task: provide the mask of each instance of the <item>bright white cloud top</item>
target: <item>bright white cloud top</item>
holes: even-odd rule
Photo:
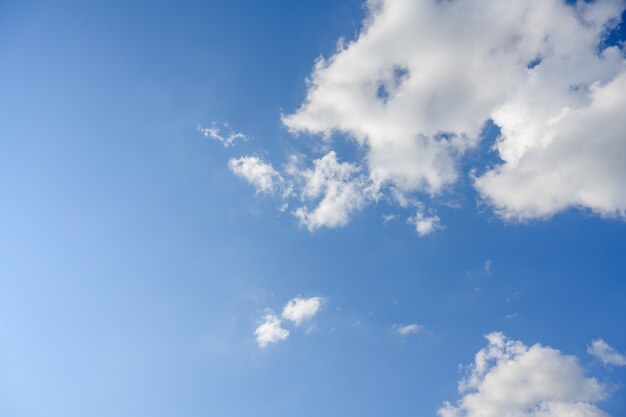
[[[296,297],[288,302],[283,308],[282,317],[287,320],[292,321],[297,327],[304,321],[310,319],[316,315],[322,304],[323,299],[319,297],[312,297],[307,299],[300,297]]]
[[[299,296],[288,301],[283,307],[281,317],[277,316],[267,309],[262,322],[255,330],[255,336],[259,347],[264,348],[270,344],[279,342],[287,339],[291,333],[283,326],[284,321],[292,322],[297,328],[305,321],[312,319],[319,311],[325,299],[318,297],[304,298]]]
[[[587,352],[599,360],[605,365],[610,366],[626,366],[626,356],[622,355],[615,349],[602,339],[599,338],[592,341],[591,345],[588,347]]]
[[[255,331],[255,336],[258,344],[262,349],[272,343],[276,343],[283,340],[287,339],[290,333],[287,329],[283,328],[281,321],[278,317],[270,313],[266,313],[263,323],[258,326]]]
[[[259,158],[255,156],[245,156],[243,157],[230,159],[228,165],[232,172],[254,186],[258,193],[270,193],[274,192],[277,186],[282,182],[282,178],[275,169],[271,165],[264,162]]]
[[[443,194],[463,175],[470,175],[481,199],[490,204],[502,218],[517,220],[544,218],[571,207],[585,208],[603,216],[626,217],[626,118],[622,117],[626,102],[626,60],[618,47],[601,47],[604,36],[617,24],[626,4],[620,0],[601,0],[568,4],[561,0],[529,0],[510,2],[479,0],[453,1],[421,0],[369,0],[367,17],[360,35],[352,42],[340,41],[335,53],[327,59],[319,58],[309,79],[307,96],[299,109],[282,117],[284,123],[294,134],[309,133],[329,138],[335,133],[347,134],[363,151],[363,160],[340,163],[334,150],[312,163],[315,168],[294,174],[301,187],[297,193],[306,204],[293,212],[308,229],[343,226],[368,201],[376,201],[386,194],[400,204],[414,193],[433,198]],[[501,129],[493,148],[502,162],[470,172],[458,172],[463,155],[480,142],[482,129],[490,120]],[[422,217],[419,212],[413,221],[420,236],[432,232],[438,223],[437,216]],[[265,191],[272,188],[249,176],[239,175]]]
[[[509,340],[502,333],[492,333],[487,335],[488,345],[477,353],[468,378],[461,381],[458,388],[462,395],[456,405],[447,402],[438,411],[439,417],[564,417],[609,417],[594,404],[607,395],[602,385],[594,378],[586,377],[575,356],[564,355],[557,350],[537,344],[529,347],[518,341]]]

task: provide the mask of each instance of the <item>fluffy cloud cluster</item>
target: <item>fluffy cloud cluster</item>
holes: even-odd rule
[[[294,133],[318,134],[328,139],[336,132],[344,134],[362,148],[364,157],[352,163],[340,163],[334,151],[313,162],[314,168],[305,172],[300,198],[316,205],[297,209],[294,213],[308,229],[341,226],[368,201],[375,201],[383,194],[402,197],[397,202],[415,194],[432,197],[443,194],[463,173],[458,171],[463,155],[480,141],[482,129],[489,120],[501,129],[493,149],[502,161],[492,166],[479,167],[471,173],[477,192],[503,218],[520,220],[546,217],[570,207],[587,208],[603,216],[626,216],[626,120],[622,113],[626,105],[626,63],[621,46],[602,47],[604,36],[617,25],[626,3],[622,0],[579,1],[567,3],[563,0],[522,0],[508,3],[488,0],[368,0],[369,12],[360,35],[352,42],[340,42],[333,56],[318,59],[309,80],[306,99],[294,113],[282,116],[284,124]],[[412,221],[422,236],[437,228],[438,217],[418,212]],[[270,170],[263,178],[275,178]]]
[[[361,174],[357,166],[347,162],[339,162],[336,152],[332,151],[321,158],[315,160],[311,169],[300,168],[294,165],[295,161],[281,174],[270,164],[263,161],[255,156],[246,156],[238,158],[232,158],[229,162],[230,169],[237,175],[255,187],[258,193],[280,194],[283,199],[295,198],[299,206],[292,212],[310,232],[322,227],[332,228],[345,225],[349,220],[351,214],[359,210],[367,200],[369,183],[366,177]]]
[[[312,231],[322,226],[331,227],[343,226],[347,223],[351,214],[361,208],[366,198],[367,181],[363,176],[359,176],[359,168],[352,164],[338,162],[336,153],[332,151],[314,162],[314,169],[305,170],[302,174],[305,184],[301,195],[308,200],[320,199],[313,211],[301,206],[294,213],[307,228]]]
[[[529,347],[518,341],[508,340],[502,333],[492,333],[487,335],[488,345],[477,353],[468,378],[461,381],[459,387],[462,397],[456,404],[446,403],[438,410],[439,417],[609,417],[594,404],[605,396],[604,388],[596,379],[586,377],[575,357],[562,354],[557,350],[537,344]]]
[[[599,360],[605,365],[610,366],[626,366],[626,356],[621,354],[602,339],[600,338],[592,341],[591,345],[588,347],[587,352]]]
[[[283,320],[292,322],[297,327],[303,322],[312,318],[317,314],[324,301],[321,297],[315,297],[307,298],[297,297],[287,302],[283,309],[281,318],[270,312],[266,313],[261,324],[255,329],[255,336],[258,344],[262,349],[270,344],[279,342],[288,338],[290,331],[283,327]]]

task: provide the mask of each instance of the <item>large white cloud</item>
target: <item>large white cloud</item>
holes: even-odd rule
[[[521,218],[544,217],[569,207],[586,207],[602,215],[622,217],[626,215],[626,118],[623,113],[626,108],[626,73],[622,73],[618,78],[605,84],[595,83],[589,85],[585,104],[568,106],[563,103],[561,109],[546,110],[541,103],[510,104],[513,108],[502,109],[495,119],[502,127],[502,135],[497,145],[500,155],[506,162],[476,179],[477,189],[494,204],[501,215],[508,218]]]
[[[468,377],[460,382],[459,387],[462,397],[456,404],[446,403],[438,410],[439,417],[609,417],[594,404],[605,397],[605,391],[602,385],[594,378],[585,377],[576,357],[563,354],[557,350],[537,344],[529,347],[518,341],[509,340],[502,333],[492,333],[487,335],[488,345],[477,353]]]
[[[436,196],[459,178],[459,160],[467,150],[477,145],[483,125],[490,119],[502,129],[495,148],[503,162],[474,177],[477,190],[505,218],[525,219],[548,216],[571,206],[589,208],[600,214],[623,216],[626,212],[626,118],[622,117],[626,96],[626,73],[623,53],[616,46],[599,51],[598,47],[607,29],[616,24],[625,5],[623,0],[599,0],[568,5],[562,0],[527,0],[511,2],[484,0],[369,0],[370,13],[358,38],[350,43],[340,42],[337,51],[328,59],[319,58],[310,77],[306,99],[300,108],[282,118],[289,130],[329,136],[334,132],[344,132],[365,150],[363,164],[371,185],[367,192],[375,194],[389,186],[403,193],[420,192]],[[367,191],[357,187],[346,192],[345,204],[322,204],[323,217],[331,222],[316,221],[317,214],[303,211],[296,213],[311,230],[319,225],[338,226],[346,223],[348,215],[363,205],[355,193]]]

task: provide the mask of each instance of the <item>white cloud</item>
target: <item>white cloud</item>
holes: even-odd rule
[[[599,360],[605,365],[622,366],[626,366],[626,356],[621,354],[602,339],[599,338],[592,341],[591,345],[587,348],[587,352]]]
[[[418,208],[415,216],[408,219],[408,223],[415,225],[415,229],[419,236],[425,236],[432,233],[437,230],[441,228],[440,223],[440,218],[436,215],[430,215],[426,214],[423,208],[419,207]]]
[[[271,313],[266,313],[263,323],[258,326],[255,331],[255,336],[258,344],[262,349],[272,343],[276,343],[283,340],[287,339],[290,333],[287,329],[283,328],[281,320],[276,316]]]
[[[495,121],[502,126],[502,135],[496,146],[505,163],[487,172],[476,179],[476,187],[496,208],[497,212],[505,218],[520,219],[549,216],[568,207],[584,207],[604,216],[624,217],[626,212],[626,119],[623,115],[626,106],[626,72],[606,84],[594,83],[584,88],[584,97],[572,97],[567,99],[583,103],[532,103],[525,100],[521,103],[511,103],[496,115]],[[615,60],[610,55],[618,53],[607,51],[605,60]]]
[[[366,199],[366,192],[367,182],[365,178],[359,175],[359,168],[355,165],[345,162],[338,162],[336,152],[332,151],[323,157],[314,161],[314,168],[299,172],[305,182],[300,194],[304,200],[313,201],[319,200],[312,210],[304,206],[297,208],[294,213],[299,220],[311,231],[324,227],[332,228],[345,225],[348,221],[351,214],[359,210],[363,205]]]
[[[438,411],[439,417],[609,417],[594,404],[605,397],[605,390],[595,378],[586,377],[575,356],[564,355],[557,350],[537,344],[529,347],[518,341],[511,341],[500,333],[487,334],[488,345],[477,353],[468,377],[460,382],[459,390],[463,397],[455,404],[445,403]]]
[[[297,327],[305,321],[312,319],[318,312],[324,302],[324,298],[318,297],[304,298],[299,296],[288,301],[284,306],[280,317],[272,313],[271,310],[267,309],[262,322],[255,330],[255,336],[258,344],[262,349],[270,344],[279,342],[288,338],[290,334],[289,330],[283,327],[285,322],[290,322]],[[316,326],[309,326],[305,331],[306,334],[311,334],[316,330]]]
[[[614,46],[599,53],[597,47],[607,29],[616,24],[625,5],[621,0],[600,0],[567,5],[563,0],[529,0],[509,2],[486,0],[445,1],[431,0],[369,0],[369,15],[356,41],[341,42],[331,58],[319,58],[309,79],[307,97],[296,111],[283,117],[284,124],[294,133],[305,132],[329,137],[339,131],[351,137],[364,151],[363,163],[371,187],[351,186],[345,181],[312,214],[305,209],[295,212],[311,230],[320,225],[342,226],[367,198],[367,194],[395,188],[404,194],[419,192],[436,197],[459,178],[459,162],[465,152],[477,145],[483,125],[490,119],[502,129],[495,149],[503,162],[476,176],[474,184],[485,200],[494,206],[498,214],[507,219],[546,217],[569,207],[584,207],[606,216],[624,216],[626,212],[626,119],[622,116],[626,98],[626,66],[622,52]],[[416,225],[427,233],[432,231],[431,223],[416,218]]]
[[[269,164],[264,162],[259,158],[255,156],[242,156],[244,157],[230,159],[228,163],[229,167],[234,174],[240,177],[255,187],[258,193],[273,193],[276,189],[278,185],[282,183],[282,178],[278,172]]]
[[[401,335],[407,335],[420,332],[422,330],[422,326],[418,324],[414,323],[410,323],[412,324],[402,325],[394,325],[393,328],[395,331]]]
[[[202,127],[198,127],[198,130],[203,134],[205,138],[210,138],[219,142],[225,147],[233,146],[239,141],[245,141],[250,140],[248,136],[242,133],[236,132],[230,129],[228,124],[224,122],[223,126],[229,130],[229,134],[221,134],[219,129],[214,121],[210,127],[206,128]]]
[[[278,209],[281,213],[287,211],[290,205],[288,198],[297,199],[296,208],[292,213],[311,232],[323,227],[333,228],[345,225],[349,221],[350,215],[361,209],[367,200],[371,197],[368,191],[370,184],[367,178],[360,173],[361,169],[357,165],[346,162],[339,162],[336,152],[332,151],[321,158],[314,160],[312,168],[299,168],[297,158],[293,157],[281,174],[270,164],[255,156],[246,156],[230,159],[228,164],[232,172],[254,186],[258,193],[279,194],[283,200]]]
[[[322,297],[313,297],[306,299],[301,297],[297,297],[287,302],[283,309],[282,317],[287,320],[292,321],[297,327],[304,321],[314,317],[317,313],[323,302]]]

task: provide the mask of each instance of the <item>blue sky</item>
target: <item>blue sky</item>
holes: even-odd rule
[[[626,333],[626,255],[626,146],[622,104],[626,83],[621,20],[625,3],[607,0],[575,5],[531,0],[500,8],[484,0],[372,2],[351,1],[234,1],[224,2],[3,2],[0,12],[0,415],[9,417],[104,416],[398,416],[487,417],[508,411],[511,417],[618,416],[626,414]],[[262,345],[257,337],[269,314],[284,336]],[[495,396],[511,397],[508,387],[524,398],[522,404],[492,403]],[[229,147],[214,139],[236,133],[246,136]],[[475,356],[479,351],[493,362],[484,370]],[[487,381],[515,381],[496,392]],[[550,382],[548,389],[533,379],[534,374]],[[540,58],[541,64],[527,69],[527,62]],[[292,299],[292,314],[282,311]],[[213,137],[200,130],[215,127]]]

